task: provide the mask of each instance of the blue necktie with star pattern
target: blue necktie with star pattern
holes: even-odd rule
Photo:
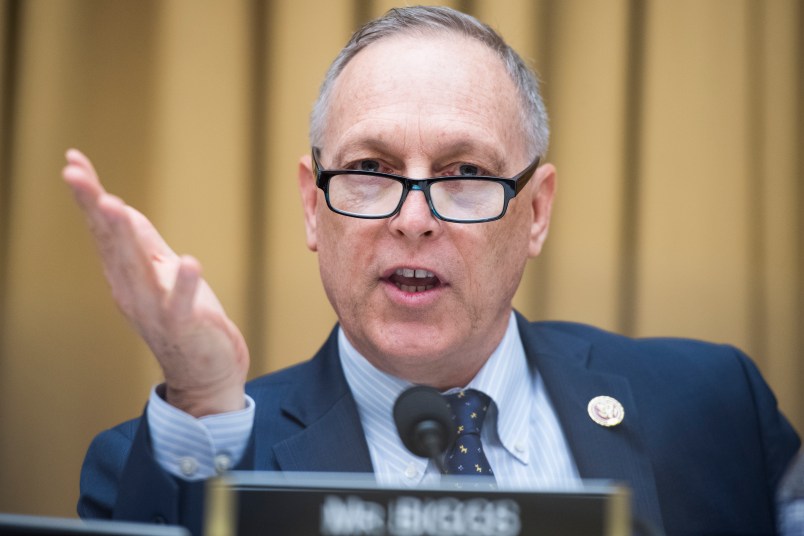
[[[480,437],[480,431],[490,403],[490,398],[482,392],[473,389],[469,389],[445,396],[451,406],[457,432],[457,438],[452,448],[446,454],[444,464],[448,475],[467,475],[493,477],[493,473],[482,447]]]

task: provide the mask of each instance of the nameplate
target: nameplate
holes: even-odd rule
[[[528,491],[492,488],[484,480],[472,481],[462,477],[446,478],[436,486],[409,488],[391,488],[379,486],[370,475],[319,473],[313,474],[291,473],[235,472],[210,482],[207,493],[205,536],[255,536],[259,535],[330,536],[365,535],[390,536],[496,536],[536,535],[542,536],[575,534],[609,536],[630,534],[630,493],[625,487],[607,482],[586,482],[572,489]]]

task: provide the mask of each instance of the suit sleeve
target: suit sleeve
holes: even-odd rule
[[[768,492],[768,497],[774,497],[785,471],[801,445],[798,435],[791,425],[778,409],[777,400],[755,365],[745,354],[736,350],[745,373],[753,396],[758,418],[758,425],[764,453],[765,472],[767,476]]]
[[[203,512],[204,480],[191,482],[172,476],[160,466],[153,454],[146,413],[140,419],[128,422],[98,435],[91,444],[85,459],[81,475],[78,513],[81,517],[170,524],[187,526],[194,535],[201,535]],[[253,438],[237,468],[244,470],[253,468]]]
[[[92,518],[111,519],[113,510],[117,497],[117,489],[133,439],[133,434],[137,428],[137,421],[131,421],[122,424],[113,429],[105,431],[95,437],[88,449],[81,472],[80,485],[80,494],[77,509],[79,516],[83,518]]]

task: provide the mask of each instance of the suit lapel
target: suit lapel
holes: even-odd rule
[[[632,490],[634,514],[662,525],[655,480],[651,464],[645,449],[637,408],[627,379],[610,371],[601,371],[590,365],[591,343],[545,324],[532,325],[518,315],[519,330],[528,359],[543,377],[551,401],[557,414],[581,477],[585,479],[610,479],[627,483]],[[302,425],[303,429],[272,447],[280,470],[287,471],[370,472],[372,468],[367,444],[355,403],[342,372],[338,355],[337,336],[336,329],[311,363],[311,374],[305,375],[304,386],[295,384],[289,388],[282,403],[282,411]],[[609,429],[594,423],[588,415],[587,406],[590,400],[599,395],[611,396],[621,402],[625,409],[625,417],[622,424]]]
[[[343,374],[339,359],[336,328],[311,363],[311,374],[305,377],[304,385],[295,384],[287,393],[281,405],[284,413],[304,426],[301,431],[274,445],[273,450],[280,469],[284,471],[337,472],[372,472],[372,467],[369,452],[355,402]]]
[[[312,422],[301,432],[275,445],[274,452],[281,471],[333,472],[372,472],[372,467],[363,431],[352,400],[345,397],[335,402],[328,412]]]
[[[519,328],[526,354],[543,378],[551,402],[555,409],[581,477],[585,479],[611,479],[627,483],[633,492],[632,502],[635,515],[652,520],[661,526],[661,516],[653,469],[646,451],[636,405],[627,379],[614,373],[597,371],[590,366],[591,344],[584,340],[542,325],[532,325],[518,315]],[[607,428],[597,424],[588,416],[587,407],[590,400],[601,395],[613,397],[621,403],[626,411],[621,425]]]

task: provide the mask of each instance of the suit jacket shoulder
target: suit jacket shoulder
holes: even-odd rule
[[[775,520],[774,492],[785,469],[799,447],[799,437],[777,409],[776,400],[751,360],[734,347],[683,339],[665,338],[633,339],[580,324],[557,322],[530,323],[519,317],[520,332],[528,357],[544,380],[582,477],[624,479],[633,489],[635,510],[644,517],[662,523],[669,534],[714,532],[734,534],[773,533]],[[586,414],[589,401],[603,394],[621,401],[626,414],[621,424],[610,429],[598,425]]]

